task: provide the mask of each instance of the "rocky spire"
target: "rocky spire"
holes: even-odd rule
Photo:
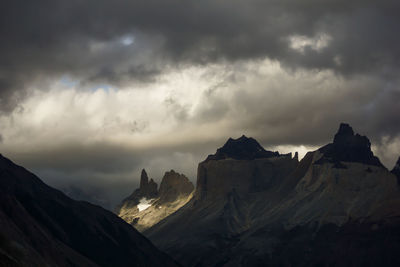
[[[142,169],[140,183],[140,189],[145,189],[147,187],[148,183],[148,176],[145,170],[146,169]]]
[[[219,148],[215,154],[207,157],[206,161],[211,160],[219,160],[223,159],[230,158],[241,160],[249,160],[259,158],[267,158],[276,156],[280,156],[278,152],[273,152],[265,150],[255,139],[246,137],[244,134],[240,138],[236,139],[229,138],[227,142],[225,143],[223,147]]]
[[[354,134],[352,127],[348,124],[344,123],[341,123],[338,132],[335,134],[333,143],[326,145],[318,150],[325,155],[318,161],[316,163],[330,162],[335,163],[335,166],[340,167],[338,166],[344,167],[340,162],[356,162],[383,167],[379,159],[375,156],[371,150],[371,144],[369,140],[366,136],[362,136],[358,134]]]
[[[157,186],[158,188],[157,183],[155,183],[153,179],[150,179],[150,182],[146,172],[144,168],[141,173],[141,177],[140,184],[139,192],[141,197],[145,197],[148,199],[150,199],[155,197],[158,195]]]
[[[149,180],[148,176],[145,170],[146,169],[142,169],[140,180],[140,187],[133,192],[132,195],[127,198],[127,200],[131,200],[138,201],[139,199],[144,197],[148,199],[154,198],[158,196],[158,186],[156,182],[152,179]]]

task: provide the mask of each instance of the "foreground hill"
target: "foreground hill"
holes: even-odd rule
[[[144,232],[152,241],[186,266],[400,266],[400,258],[397,253],[400,249],[400,194],[396,176],[383,167],[378,158],[373,155],[368,138],[354,133],[350,125],[342,124],[332,143],[306,155],[300,162],[294,157],[264,150],[254,139],[243,136],[237,140],[229,139],[225,145],[198,165],[197,187],[193,199],[178,211],[156,225]]]
[[[161,252],[131,226],[115,215],[104,209],[86,202],[74,201],[59,191],[48,186],[33,174],[0,155],[0,266],[176,266],[178,265],[165,254]]]

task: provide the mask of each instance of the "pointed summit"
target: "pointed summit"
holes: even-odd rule
[[[140,183],[140,189],[143,189],[147,187],[148,183],[148,176],[145,170],[146,169],[142,169]]]
[[[229,138],[227,142],[225,143],[223,147],[219,148],[215,154],[207,157],[206,161],[211,160],[218,160],[230,158],[240,160],[249,160],[259,158],[267,158],[272,157],[279,156],[279,152],[273,152],[265,150],[255,139],[246,137],[244,134],[240,138],[236,139]]]
[[[354,134],[354,132],[352,128],[349,124],[345,123],[341,123],[338,131],[335,135],[334,139],[334,143],[340,142],[347,138],[352,137]]]
[[[371,144],[369,140],[366,136],[362,136],[358,134],[354,134],[352,127],[348,124],[344,123],[341,123],[338,132],[335,134],[333,143],[327,145],[319,149],[320,152],[324,154],[322,158],[315,163],[329,162],[333,163],[338,167],[344,167],[340,162],[355,162],[378,166],[383,167],[379,159],[375,156],[371,150]]]

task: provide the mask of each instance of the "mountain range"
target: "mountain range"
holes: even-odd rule
[[[341,124],[331,143],[307,154],[300,162],[297,155],[285,154],[265,150],[255,139],[244,136],[237,139],[230,139],[212,155],[198,165],[197,185],[192,199],[177,211],[145,231],[144,234],[160,248],[185,266],[400,266],[400,210],[399,163],[391,173],[381,163],[371,150],[371,144],[368,138],[355,133],[348,124]]]
[[[181,266],[280,266],[400,266],[400,158],[390,172],[372,152],[369,139],[354,132],[350,125],[342,123],[329,144],[307,154],[299,161],[297,153],[282,154],[264,149],[255,139],[243,136],[237,139],[229,138],[224,145],[198,165],[196,188],[186,176],[172,170],[166,171],[159,185],[142,170],[139,188],[121,202],[114,214],[98,206],[82,201],[73,200],[63,193],[44,184],[37,176],[0,155],[0,266]]]

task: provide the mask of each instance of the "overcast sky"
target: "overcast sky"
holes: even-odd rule
[[[229,138],[244,135],[255,137],[265,148],[282,152],[300,151],[301,155],[331,141],[340,122],[349,122],[355,131],[370,138],[374,151],[390,170],[400,154],[400,2],[368,0],[292,0],[269,1],[265,0],[148,0],[144,1],[106,0],[71,1],[51,0],[25,1],[15,0],[0,5],[0,153],[33,171],[51,185],[80,194],[110,208],[136,188],[142,167],[159,183],[164,172],[170,169],[183,172],[195,183],[197,164],[223,144]]]

